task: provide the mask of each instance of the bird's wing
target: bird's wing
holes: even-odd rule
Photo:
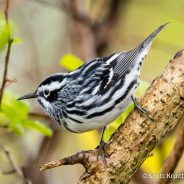
[[[80,83],[85,92],[89,89],[88,88],[91,90],[90,93],[94,90],[94,88],[98,86],[99,87],[98,91],[100,91],[105,88],[105,87],[109,82],[111,79],[111,77],[114,77],[114,74],[112,66],[104,62],[102,58],[96,58],[96,59],[89,62],[81,68],[80,67],[80,71],[77,72],[80,74],[78,78],[77,76],[77,82]],[[88,92],[89,94],[89,91]]]
[[[137,58],[140,57],[143,61],[148,52],[150,47],[153,40],[158,34],[168,23],[165,24],[161,26],[157,29],[149,36],[137,47],[134,49],[127,52],[123,52],[114,54],[108,57],[104,57],[103,59],[106,63],[110,65],[114,68],[114,72],[119,75],[120,78],[123,77],[126,72],[131,69],[132,64],[133,64],[140,59]]]
[[[125,74],[130,70],[132,65],[138,60],[141,60],[137,57],[143,57],[142,61],[149,50],[149,49],[153,40],[156,36],[167,24],[164,24],[156,30],[148,37],[137,47],[134,49],[127,52],[122,52],[113,54],[108,57],[100,58],[98,58],[94,60],[89,62],[73,73],[72,71],[73,77],[75,73],[75,78],[77,78],[77,82],[81,84],[83,90],[84,89],[81,93],[87,92],[102,95],[108,91],[108,89],[114,87],[119,79],[124,78]]]

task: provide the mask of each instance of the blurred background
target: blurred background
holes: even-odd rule
[[[9,12],[10,32],[14,40],[11,50],[10,61],[8,69],[8,79],[2,101],[2,108],[0,114],[0,183],[13,184],[25,183],[25,178],[35,184],[75,184],[85,170],[79,165],[58,167],[54,169],[43,172],[39,172],[39,166],[49,161],[71,155],[81,150],[86,150],[95,148],[99,144],[100,136],[100,131],[94,131],[82,134],[74,134],[62,129],[57,123],[53,121],[45,115],[41,108],[35,100],[31,100],[24,102],[17,102],[16,98],[28,92],[34,91],[42,80],[53,73],[64,72],[75,69],[83,63],[95,58],[109,55],[115,52],[132,49],[141,42],[158,27],[167,22],[171,22],[159,35],[154,42],[142,70],[141,75],[142,82],[138,92],[139,98],[154,79],[163,72],[164,68],[173,57],[175,53],[184,48],[184,0],[136,0],[22,0],[12,0],[10,3]],[[131,182],[140,184],[152,183],[156,182],[157,178],[144,179],[141,175],[142,172],[153,173],[160,173],[162,169],[164,162],[170,153],[173,147],[179,125],[173,131],[168,134],[162,142],[157,145],[152,154],[144,163],[134,177]],[[7,47],[7,30],[4,17],[5,1],[1,0],[0,33],[0,79],[4,78],[3,77],[4,66]],[[106,141],[110,137],[111,133],[123,122],[128,113],[133,107],[131,106],[119,119],[109,126],[106,132]],[[183,157],[175,172],[180,173],[184,173]],[[16,173],[11,166],[11,158],[22,172]],[[184,179],[175,179],[172,183],[184,183]]]

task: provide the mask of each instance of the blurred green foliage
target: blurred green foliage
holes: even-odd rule
[[[17,96],[12,92],[8,92],[6,91],[3,95],[1,106],[0,115],[0,126],[7,127],[7,130],[15,133],[18,135],[23,135],[25,128],[35,129],[36,130],[47,136],[52,136],[52,130],[48,127],[42,123],[38,121],[30,119],[29,115],[30,109],[30,108],[26,103],[21,101],[17,101]],[[0,14],[0,52],[7,46],[9,38],[9,35],[11,38],[15,31],[15,25],[11,22],[7,25],[6,21],[4,20],[1,11]],[[13,43],[18,43],[22,42],[22,38],[15,38]]]
[[[60,65],[70,71],[72,71],[76,70],[76,69],[84,64],[84,62],[79,58],[74,55],[70,54],[66,54],[61,58],[60,63]]]
[[[8,25],[10,26],[8,27],[5,20],[3,19],[2,14],[0,11],[0,51],[2,51],[5,47],[8,42],[9,35],[9,31],[10,29],[12,33],[13,27],[12,29],[12,24]],[[10,34],[12,34],[11,32]]]
[[[42,123],[38,121],[30,119],[29,115],[30,109],[30,108],[25,102],[21,101],[17,101],[17,96],[12,93],[13,92],[7,92],[7,90],[3,97],[1,106],[0,117],[0,126],[7,126],[9,131],[16,133],[18,135],[23,135],[25,128],[29,128],[34,129],[38,131],[47,136],[51,136],[52,134],[52,130],[48,127]]]
[[[6,21],[3,19],[2,14],[0,11],[0,52],[5,48],[8,42],[9,37],[9,33],[11,35],[13,35],[16,30],[16,26],[13,24],[14,23],[10,21],[8,27]],[[13,41],[14,44],[22,43],[23,42],[21,38],[14,38]]]

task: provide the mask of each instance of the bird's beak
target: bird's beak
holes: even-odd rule
[[[16,100],[22,100],[27,99],[34,98],[38,97],[38,93],[37,95],[34,91],[33,93],[31,93],[24,95]]]

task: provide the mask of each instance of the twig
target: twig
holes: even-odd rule
[[[88,60],[97,57],[98,54],[101,54],[108,45],[114,34],[112,33],[112,29],[114,29],[119,19],[118,18],[120,13],[119,8],[122,2],[121,0],[111,0],[110,3],[109,3],[105,1],[101,4],[105,4],[105,2],[109,4],[109,12],[104,21],[98,16],[94,19],[88,14],[87,14],[83,11],[79,10],[78,5],[77,7],[78,3],[75,0],[61,1],[54,3],[50,1],[46,0],[37,0],[39,1],[33,0],[36,2],[56,7],[61,9],[65,11],[72,18],[75,29],[71,29],[72,34],[74,34],[74,43],[76,39],[76,47],[74,50],[78,50],[78,48],[83,48],[78,51],[77,51],[77,55],[83,59],[84,60]],[[100,7],[98,11],[100,12],[104,10],[103,6]],[[126,0],[124,1],[123,2],[125,8],[128,1]],[[77,47],[80,42],[81,47]],[[83,53],[81,53],[82,49]]]
[[[94,22],[98,22],[99,20],[99,16],[102,20],[104,17],[104,15],[105,11],[103,10],[106,10],[109,6],[109,2],[110,4],[111,0],[99,0],[101,1],[97,1],[93,4],[91,9],[90,10],[91,17],[93,21]]]
[[[50,117],[45,114],[33,112],[30,112],[29,115],[30,116],[38,118],[42,118],[47,119]]]
[[[14,168],[10,171],[4,171],[3,173],[7,174],[8,173],[12,173],[12,171],[16,172],[20,177],[24,177],[23,176],[21,169],[18,167],[9,151],[2,145],[2,142],[0,146],[2,150],[5,154],[10,164],[11,168]]]
[[[1,173],[5,175],[14,174],[16,172],[13,168],[12,170],[8,171],[4,171]]]
[[[5,58],[5,65],[3,75],[3,79],[1,88],[0,93],[0,106],[1,108],[2,99],[4,91],[5,86],[7,81],[7,76],[8,70],[9,60],[10,56],[11,46],[13,42],[13,39],[11,38],[9,24],[9,18],[8,14],[9,10],[9,0],[6,0],[5,10],[4,12],[6,21],[6,25],[8,30],[8,46]]]
[[[7,129],[9,126],[6,124],[2,125],[0,125],[0,128]]]
[[[6,174],[10,174],[17,173],[23,180],[25,184],[31,184],[31,181],[26,178],[21,168],[17,165],[10,152],[6,149],[2,143],[0,143],[0,148],[5,154],[8,160],[8,162],[9,162],[12,169],[9,171],[4,171],[1,173]]]
[[[125,10],[129,1],[127,0],[122,1],[120,0],[111,0],[109,4],[109,11],[104,21],[95,25],[97,26],[93,29],[95,33],[96,39],[100,41],[98,41],[97,50],[99,54],[102,54],[104,50],[108,48],[109,44],[110,43],[111,43],[114,37],[115,33],[114,34],[115,29],[120,17],[120,13],[125,12],[127,12],[123,10]],[[122,5],[123,3],[123,8],[124,9],[120,8]],[[103,8],[102,6],[102,10],[103,12]]]
[[[9,24],[9,0],[6,0],[5,8],[4,15],[5,13],[6,24]]]
[[[56,2],[53,3],[53,1],[41,0],[33,0],[34,1],[32,2],[39,3],[45,6],[49,6],[50,8],[50,6],[54,8],[56,8],[60,10],[62,7],[63,9],[63,1],[59,2],[60,1]],[[28,1],[32,1],[32,0],[30,0]]]
[[[184,123],[184,119],[183,117],[181,123],[182,121],[181,128],[179,130],[178,135],[177,133],[177,138],[172,151],[170,155],[167,159],[164,165],[163,169],[161,173],[165,176],[164,178],[160,178],[158,182],[158,184],[169,184],[172,178],[170,177],[166,177],[168,173],[169,174],[173,174],[173,173],[175,170],[179,162],[181,157],[182,157],[184,149],[184,128],[183,121]]]
[[[48,163],[43,165],[40,167],[40,171],[44,171],[45,170],[50,169],[64,165],[68,165],[81,164],[86,166],[87,168],[87,162],[85,162],[89,159],[88,155],[88,151],[83,151],[76,153],[77,154],[61,159],[57,159],[59,160],[52,161]]]
[[[2,84],[0,92],[0,106],[1,108],[3,93],[4,95],[4,91],[6,84],[9,80],[7,77],[8,71],[9,62],[10,58],[11,47],[13,42],[13,38],[11,38],[11,36],[9,24],[9,0],[6,0],[5,3],[6,3],[5,6],[4,14],[5,16],[6,24],[8,32],[8,44],[6,53],[5,58],[5,64],[4,68]],[[12,169],[13,170],[8,171],[4,171],[3,174],[10,174],[17,173],[23,180],[25,184],[29,184],[31,183],[25,176],[22,170],[21,169],[16,163],[13,158],[10,152],[6,149],[2,143],[0,143],[0,148],[2,149],[6,156],[9,162]],[[6,125],[4,125],[4,128],[6,128]]]
[[[40,3],[47,6],[50,6],[64,10],[67,14],[68,12],[72,17],[74,19],[89,26],[92,26],[93,24],[90,17],[86,14],[85,14],[82,12],[76,11],[76,9],[69,5],[71,4],[66,2],[68,1],[62,1],[54,3],[50,1],[44,0],[34,0],[35,2]]]
[[[46,119],[50,119],[49,116],[48,116],[45,114],[33,112],[30,112],[29,115],[30,117],[39,118]],[[2,124],[4,125],[0,125],[0,128],[6,129],[10,126],[7,124]]]
[[[88,14],[86,18],[86,13],[81,9],[79,7],[79,1],[75,0],[69,0],[68,3],[68,14],[69,14],[71,18],[70,31],[71,38],[72,42],[72,50],[74,50],[74,55],[76,51],[76,55],[77,55],[84,60],[89,60],[94,58],[97,57],[96,48],[96,44],[97,40],[96,40],[94,32],[92,28],[90,15],[88,18]],[[86,24],[85,22],[86,19]]]

